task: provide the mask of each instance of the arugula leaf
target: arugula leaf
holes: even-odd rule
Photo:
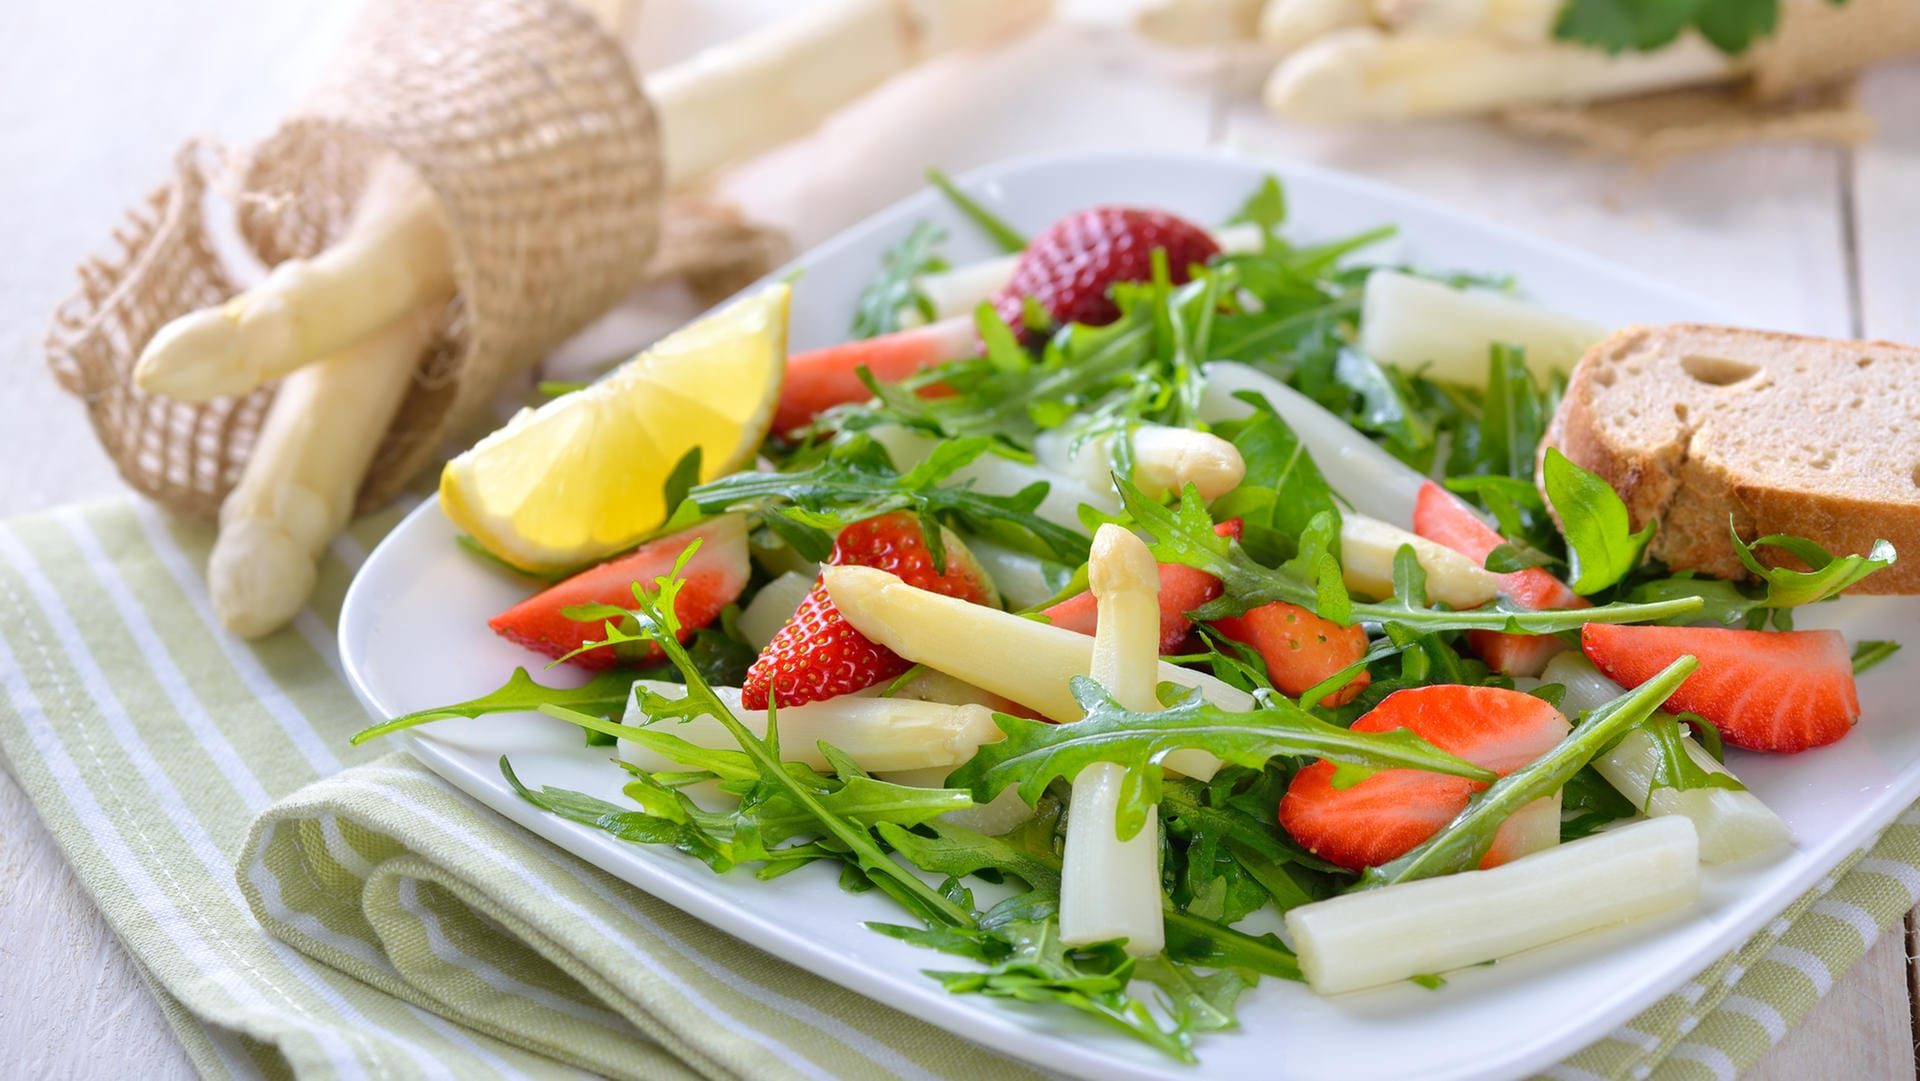
[[[1491,774],[1442,751],[1404,729],[1388,733],[1356,733],[1324,721],[1281,698],[1252,713],[1232,713],[1206,702],[1198,690],[1191,690],[1164,711],[1141,713],[1123,709],[1088,677],[1074,677],[1071,689],[1087,716],[1071,725],[1058,725],[1002,714],[993,717],[1007,739],[983,745],[971,760],[948,776],[949,785],[971,789],[977,802],[987,801],[1011,785],[1032,805],[1054,779],[1071,778],[1092,762],[1113,762],[1127,769],[1116,814],[1121,840],[1135,835],[1145,824],[1148,810],[1161,799],[1161,758],[1171,750],[1199,747],[1228,762],[1256,768],[1277,755],[1313,757],[1369,768],[1417,768],[1483,781]]]
[[[1327,516],[1333,537],[1339,536],[1340,512],[1331,490],[1303,444],[1265,398],[1249,391],[1236,396],[1256,409],[1244,419],[1218,424],[1213,432],[1236,446],[1245,462],[1246,472],[1239,486],[1213,501],[1209,512],[1219,521],[1237,517],[1243,519],[1243,545],[1276,562],[1293,556],[1299,547],[1295,543],[1317,516]]]
[[[1584,597],[1616,584],[1638,565],[1658,523],[1650,520],[1638,533],[1633,533],[1627,509],[1611,485],[1566,458],[1556,447],[1549,447],[1544,454],[1544,482],[1547,496],[1564,529],[1572,567],[1568,585]]]
[[[1789,608],[1825,600],[1838,594],[1876,571],[1893,564],[1896,558],[1895,548],[1886,540],[1876,540],[1867,555],[1834,556],[1815,542],[1802,538],[1778,534],[1761,537],[1749,544],[1741,540],[1730,516],[1729,527],[1736,555],[1749,571],[1766,584],[1766,592],[1760,606],[1772,608]],[[1782,567],[1767,567],[1760,563],[1752,550],[1763,546],[1779,548],[1811,568],[1805,572]]]
[[[624,712],[634,681],[646,677],[644,673],[628,670],[610,669],[598,673],[584,685],[576,688],[551,687],[537,683],[523,667],[516,667],[506,683],[490,694],[457,704],[418,711],[366,727],[352,736],[348,742],[356,746],[375,738],[418,725],[456,717],[472,718],[494,713],[536,711],[547,705],[559,705],[607,717],[618,716]]]
[[[1645,722],[1699,664],[1693,656],[1681,656],[1641,686],[1587,713],[1580,725],[1557,746],[1529,764],[1511,772],[1474,796],[1465,811],[1425,842],[1395,860],[1363,872],[1359,888],[1368,888],[1447,874],[1478,866],[1502,821],[1519,808],[1562,789],[1571,778],[1630,729]]]
[[[925,321],[932,321],[936,314],[932,303],[918,287],[917,278],[949,269],[950,264],[935,251],[946,239],[946,232],[931,222],[918,222],[900,243],[883,254],[881,271],[858,297],[851,333],[858,340],[901,330],[900,313],[911,309]]]
[[[1560,838],[1563,843],[1585,837],[1616,821],[1633,817],[1639,812],[1632,802],[1593,768],[1587,765],[1569,778],[1562,790],[1562,818]]]
[[[1288,202],[1284,188],[1276,176],[1268,175],[1233,215],[1226,219],[1225,225],[1252,224],[1260,229],[1269,249],[1285,244],[1279,232],[1287,220]]]
[[[1694,762],[1687,751],[1687,744],[1680,728],[1680,720],[1670,715],[1656,713],[1640,726],[1654,742],[1660,753],[1648,792],[1663,787],[1681,791],[1710,787],[1744,791],[1747,787],[1730,773],[1710,772]]]
[[[723,873],[735,865],[730,845],[709,835],[702,827],[685,817],[666,817],[615,805],[578,792],[546,786],[536,791],[525,786],[513,771],[505,755],[499,759],[500,771],[518,795],[541,809],[633,843],[664,844],[699,859],[716,872]]]
[[[1518,609],[1503,597],[1492,606],[1461,612],[1398,603],[1354,602],[1337,616],[1321,610],[1323,578],[1310,580],[1294,564],[1272,569],[1255,561],[1241,546],[1215,534],[1196,492],[1189,488],[1177,512],[1150,500],[1123,478],[1116,478],[1126,508],[1138,528],[1152,537],[1156,559],[1193,567],[1222,579],[1224,596],[1197,611],[1206,619],[1237,613],[1270,601],[1284,600],[1341,623],[1365,622],[1396,623],[1420,632],[1475,629],[1534,634],[1576,630],[1587,622],[1628,623],[1665,621],[1688,615],[1702,605],[1698,597],[1683,597],[1642,604],[1616,602],[1584,609],[1532,611]]]
[[[1011,254],[1023,251],[1027,245],[1027,239],[1002,219],[963,191],[940,169],[928,168],[926,178],[965,216],[1000,247],[1003,252]]]
[[[1863,640],[1856,643],[1852,658],[1853,673],[1857,676],[1890,657],[1901,648],[1900,643],[1889,641]]]
[[[1483,411],[1481,461],[1492,473],[1525,480],[1533,477],[1535,451],[1539,444],[1545,420],[1543,399],[1526,364],[1524,350],[1506,344],[1496,344],[1490,348],[1488,382]]]

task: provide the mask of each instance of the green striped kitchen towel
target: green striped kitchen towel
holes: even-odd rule
[[[404,507],[361,521],[326,553],[313,606],[287,631],[253,644],[219,633],[199,576],[211,533],[124,499],[0,524],[0,750],[114,929],[136,956],[197,1065],[208,1075],[367,1078],[554,1077],[588,1071],[629,1078],[922,1078],[1030,1075],[1025,1068],[743,945],[498,818],[406,757],[346,745],[366,717],[339,674],[333,623],[351,573]],[[1759,1058],[1920,894],[1920,813],[1912,812],[1735,953],[1606,1038],[1547,1072],[1561,1081],[1625,1078],[1730,1078]]]

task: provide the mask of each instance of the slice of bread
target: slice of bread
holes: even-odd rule
[[[1747,578],[1728,534],[1729,514],[1743,539],[1782,533],[1809,538],[1836,555],[1866,553],[1877,538],[1889,540],[1900,557],[1894,565],[1869,576],[1849,593],[1920,593],[1920,349],[1715,326],[1677,324],[1623,329],[1591,347],[1579,362],[1543,441],[1610,483],[1625,501],[1636,530],[1656,516],[1660,523],[1649,553],[1672,567],[1727,578]],[[1800,566],[1770,546],[1756,552],[1763,564]]]

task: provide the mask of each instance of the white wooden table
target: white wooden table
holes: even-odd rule
[[[1302,131],[1268,119],[1257,107],[1255,73],[1220,56],[1161,54],[1128,36],[1122,3],[1062,0],[1066,22],[995,54],[939,64],[904,78],[802,142],[741,170],[726,187],[748,210],[810,244],[916,187],[927,164],[957,171],[1012,155],[1080,147],[1229,148],[1252,155],[1302,158],[1386,180],[1628,265],[1769,327],[1920,342],[1920,64],[1888,69],[1868,80],[1867,101],[1882,126],[1876,143],[1855,153],[1806,146],[1749,148],[1686,161],[1647,176],[1469,123],[1351,134]],[[240,139],[260,133],[319,69],[351,6],[319,0],[199,0],[186,4],[127,5],[110,0],[18,0],[0,6],[0,223],[7,254],[0,263],[0,427],[0,516],[118,491],[112,470],[92,444],[81,411],[45,376],[38,344],[50,309],[68,290],[72,265],[104,240],[110,219],[160,177],[173,145],[194,131]],[[131,962],[87,900],[12,780],[0,772],[0,1077],[169,1078],[191,1069]],[[1908,918],[1749,1076],[1771,1080],[1915,1078]],[[636,53],[651,67],[778,13],[780,0],[656,0],[645,7]],[[687,299],[669,292],[652,295],[569,355],[599,358],[691,313]]]

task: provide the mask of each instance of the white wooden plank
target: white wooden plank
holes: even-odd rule
[[[1905,1081],[1915,1076],[1911,1020],[1906,994],[1907,942],[1903,924],[1896,924],[1775,1048],[1745,1075],[1745,1081],[1805,1081],[1812,1078]]]
[[[1854,231],[1860,271],[1861,330],[1866,336],[1920,344],[1920,244],[1916,244],[1916,230],[1920,230],[1920,107],[1920,61],[1879,68],[1863,82],[1862,102],[1874,118],[1879,132],[1871,143],[1856,152],[1853,174]]]
[[[1342,130],[1309,128],[1272,118],[1258,105],[1256,80],[1244,76],[1226,114],[1225,143],[1251,156],[1308,161],[1368,176],[1434,197],[1467,212],[1591,252],[1711,301],[1757,326],[1842,335],[1850,328],[1846,257],[1839,206],[1841,158],[1836,150],[1804,146],[1753,147],[1678,161],[1645,175],[1622,163],[1577,157],[1561,145],[1511,135],[1487,123],[1474,121]]]

